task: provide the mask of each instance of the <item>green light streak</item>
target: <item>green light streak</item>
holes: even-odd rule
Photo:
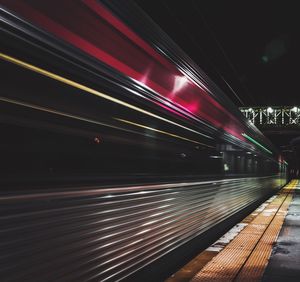
[[[241,135],[246,138],[246,139],[250,141],[264,150],[270,154],[274,154],[273,153],[261,144],[251,137],[246,134],[247,133],[242,133]]]

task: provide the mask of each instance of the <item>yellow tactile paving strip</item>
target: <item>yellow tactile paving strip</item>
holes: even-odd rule
[[[259,281],[262,276],[271,253],[273,244],[278,235],[282,225],[290,203],[292,199],[292,194],[298,182],[297,180],[293,180],[281,190],[276,198],[259,214],[217,255],[198,272],[191,281],[193,282],[206,281]]]
[[[269,258],[271,254],[273,245],[278,235],[283,223],[285,217],[287,212],[288,207],[292,199],[292,195],[288,195],[277,213],[271,223],[266,230],[253,251],[249,257],[241,270],[237,276],[235,281],[259,281],[261,278],[267,265]]]

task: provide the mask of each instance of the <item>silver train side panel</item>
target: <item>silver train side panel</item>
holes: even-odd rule
[[[0,277],[2,281],[68,281],[118,281],[199,235],[252,203],[277,190],[286,181],[277,176],[269,177],[230,179],[215,181],[180,183],[117,188],[111,189],[79,189],[28,193],[1,197],[1,238],[0,242],[1,256]]]

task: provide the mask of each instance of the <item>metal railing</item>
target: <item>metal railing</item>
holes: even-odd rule
[[[249,121],[253,124],[259,127],[300,127],[300,106],[266,106],[262,107],[241,107],[240,110]]]

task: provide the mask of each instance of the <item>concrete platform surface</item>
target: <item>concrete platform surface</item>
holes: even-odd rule
[[[297,192],[290,206],[282,228],[276,243],[273,250],[270,260],[263,277],[262,282],[275,282],[280,281],[289,282],[300,281],[300,196]]]

